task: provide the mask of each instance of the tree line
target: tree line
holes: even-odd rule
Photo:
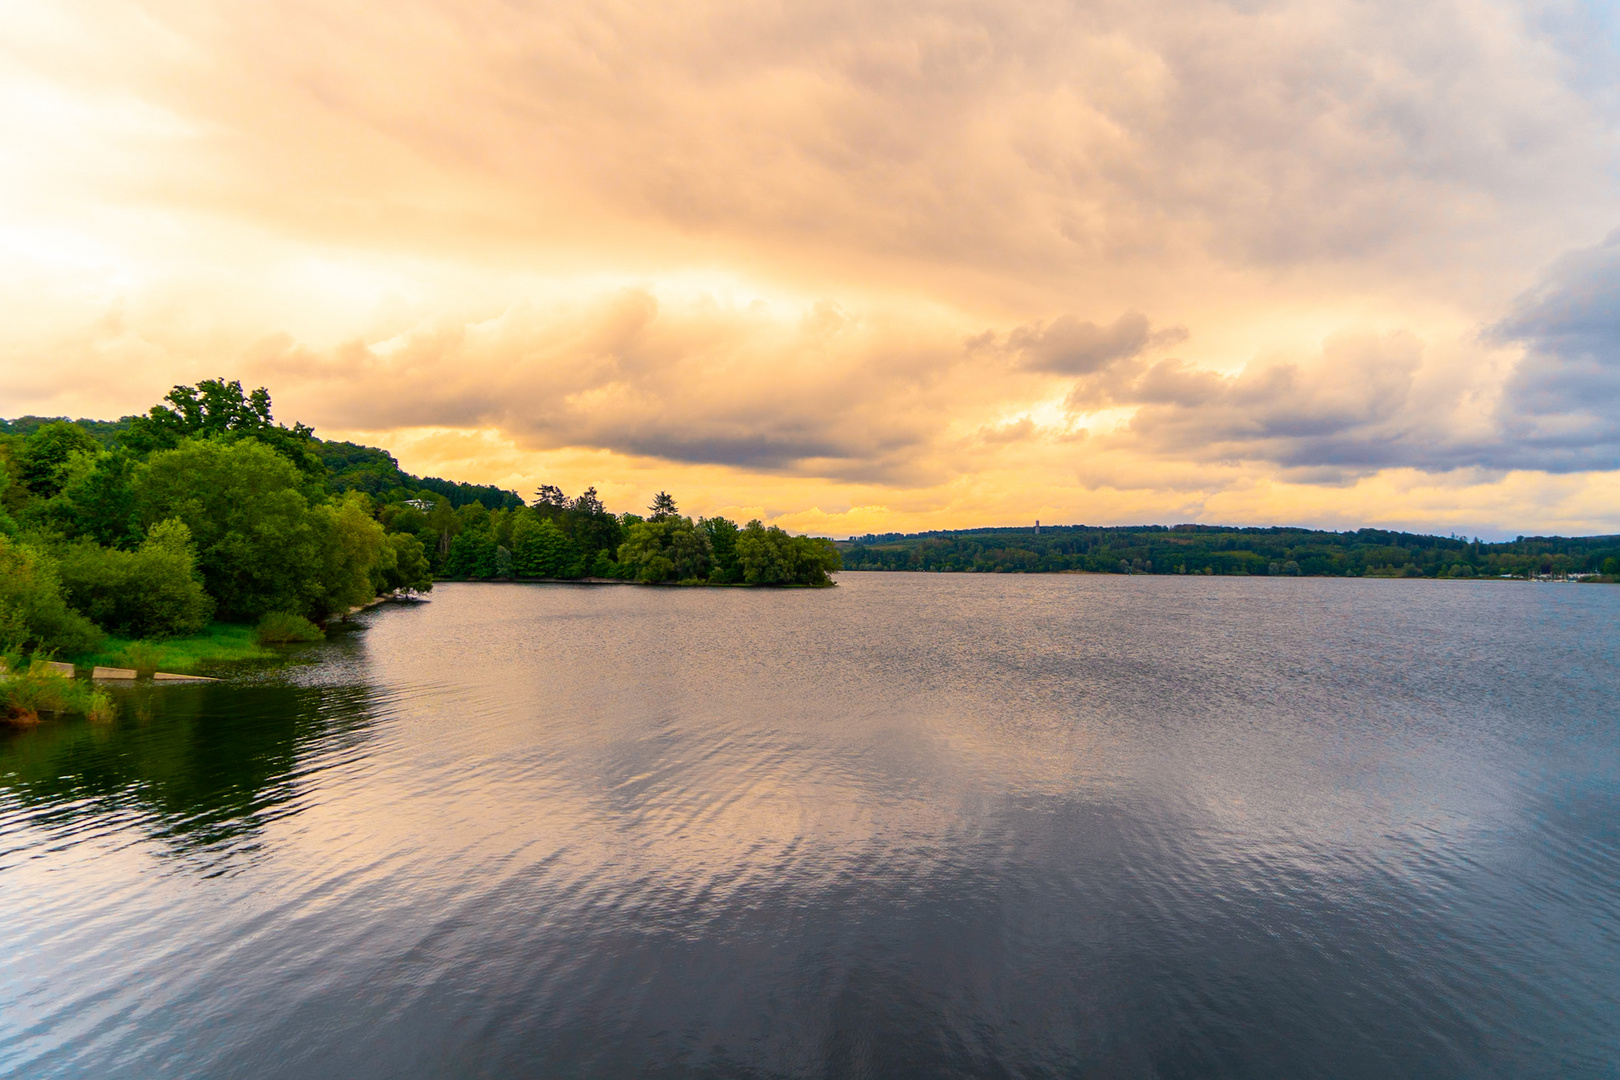
[[[1371,529],[1338,532],[1291,528],[1238,528],[1196,525],[1120,527],[1049,526],[861,536],[839,543],[844,569],[952,572],[1055,572],[1315,576],[1490,578],[1593,575],[1612,580],[1620,577],[1620,536],[1568,537],[1522,537],[1502,543]]]
[[[656,583],[827,585],[840,557],[830,541],[792,536],[776,527],[680,515],[673,499],[662,492],[647,515],[609,512],[593,487],[573,497],[547,484],[529,506],[513,491],[406,474],[385,450],[317,439],[309,427],[276,423],[267,389],[244,392],[240,382],[221,378],[176,387],[146,414],[111,422],[28,417],[0,423],[0,653],[88,653],[105,634],[159,639],[196,633],[214,620],[282,627],[324,622],[382,594],[430,590],[436,577],[468,580],[614,578]]]
[[[830,586],[830,574],[840,568],[839,552],[829,539],[795,536],[754,519],[743,526],[723,517],[694,519],[680,514],[673,498],[661,491],[646,515],[609,512],[593,487],[571,498],[554,485],[540,487],[532,504],[493,510],[474,502],[453,510],[441,502],[430,510],[418,504],[389,504],[381,511],[389,529],[410,530],[434,547],[441,577],[458,580],[547,579],[551,580],[616,579],[649,583],[735,585]]]

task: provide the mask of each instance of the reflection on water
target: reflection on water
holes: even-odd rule
[[[257,839],[265,823],[298,810],[299,754],[324,744],[350,745],[368,717],[369,692],[363,686],[316,690],[280,685],[240,687],[227,685],[137,686],[113,689],[120,719],[112,723],[65,720],[22,731],[0,732],[0,780],[10,796],[8,821],[26,820],[33,829],[46,830],[58,849],[112,830],[134,829],[158,842],[193,868],[219,872],[258,848]]]
[[[1620,589],[1428,582],[846,575],[839,590],[779,592],[450,585],[428,604],[369,612],[364,632],[319,648],[311,665],[217,686],[126,690],[116,724],[46,724],[0,742],[0,1072],[31,1076],[1344,1076],[1611,1075],[1620,1054],[1620,656]]]

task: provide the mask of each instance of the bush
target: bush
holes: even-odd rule
[[[182,521],[168,520],[154,526],[137,552],[129,552],[83,544],[69,548],[58,567],[68,602],[108,631],[127,636],[160,638],[193,634],[207,625],[215,608],[197,576],[190,531]]]
[[[15,725],[27,725],[37,723],[41,714],[79,714],[94,720],[110,719],[114,711],[111,695],[104,690],[46,670],[43,661],[36,661],[27,671],[0,678],[0,705],[6,722]]]
[[[256,629],[256,640],[261,644],[310,642],[324,639],[324,631],[301,615],[287,612],[274,612],[263,616]]]
[[[62,593],[55,567],[43,553],[0,535],[0,652],[59,651],[69,655],[95,648],[103,634],[89,619],[70,609]]]

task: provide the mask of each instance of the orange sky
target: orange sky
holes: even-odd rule
[[[272,388],[279,419],[395,450],[406,469],[513,487],[596,485],[619,510],[668,487],[688,512],[756,516],[822,535],[1028,522],[1380,525],[1481,534],[1620,531],[1620,261],[1615,30],[1592,5],[1456,2],[744,3],[287,2],[259,4],[59,2],[0,6],[0,413],[112,417],[146,408],[173,384],[221,374]]]

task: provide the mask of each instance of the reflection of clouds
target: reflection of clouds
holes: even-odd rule
[[[310,1059],[267,1058],[302,1076],[408,1072],[410,1054],[566,1064],[570,1046],[612,1047],[631,1074],[676,1052],[732,1054],[732,1064],[813,1071],[849,1039],[928,1054],[956,1039],[982,1062],[1106,1061],[1110,1046],[1176,1047],[1175,1033],[1244,1030],[1298,1053],[1267,1071],[1292,1076],[1328,1045],[1373,1062],[1395,1037],[1444,1064],[1448,1047],[1570,1023],[1573,1060],[1591,1054],[1602,995],[1570,998],[1561,989],[1602,986],[1607,944],[1592,930],[1612,895],[1613,860],[1579,851],[1607,804],[1590,797],[1579,815],[1531,792],[1609,767],[1588,718],[1611,714],[1613,673],[1596,630],[1612,621],[1608,592],[1367,581],[847,575],[839,589],[819,592],[445,585],[425,604],[374,609],[333,665],[299,673],[314,688],[369,681],[366,738],[325,738],[298,759],[296,814],[266,815],[260,857],[219,879],[155,872],[126,819],[106,818],[103,839],[0,867],[0,902],[31,915],[0,930],[11,979],[0,980],[0,1016],[27,1027],[7,1062],[52,1052],[157,1062],[183,1048],[199,1076],[292,1044]],[[1563,974],[1528,983],[1499,926]],[[1562,830],[1548,857],[1525,870],[1520,848],[1546,828]],[[1567,680],[1523,678],[1529,655],[1544,656]],[[1576,763],[1567,747],[1570,723],[1587,734]]]

